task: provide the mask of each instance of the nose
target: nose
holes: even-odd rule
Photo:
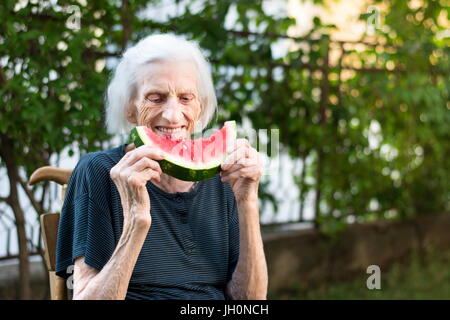
[[[177,100],[171,97],[163,107],[162,118],[163,118],[170,123],[177,123],[182,121],[183,119],[183,115],[181,106],[178,104]]]

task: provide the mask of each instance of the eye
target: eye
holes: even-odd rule
[[[153,103],[160,103],[164,101],[164,97],[160,94],[149,94],[148,96],[147,94],[146,100],[147,100]]]
[[[183,102],[189,102],[193,100],[194,99],[194,95],[192,94],[184,94],[180,96],[180,100]]]

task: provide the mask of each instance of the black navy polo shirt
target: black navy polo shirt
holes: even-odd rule
[[[132,274],[126,298],[131,299],[226,299],[225,288],[236,266],[239,253],[239,225],[236,201],[229,184],[221,182],[219,174],[210,179],[199,182],[191,192],[167,193],[149,181],[146,186],[150,196],[152,223]],[[77,257],[84,256],[86,264],[100,271],[111,256],[123,231],[123,213],[119,193],[109,174],[110,170],[125,154],[125,144],[110,150],[90,153],[82,157],[74,169],[69,181],[63,206],[58,230],[56,260],[56,274],[65,278],[71,275],[71,266]]]

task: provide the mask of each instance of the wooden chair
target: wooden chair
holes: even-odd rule
[[[43,238],[45,263],[48,271],[49,276],[51,300],[68,300],[68,290],[65,279],[60,277],[55,274],[56,266],[56,244],[60,213],[48,213],[40,215],[41,233]],[[62,187],[61,201],[64,202],[66,187],[73,169],[63,169],[49,166],[45,166],[34,171],[29,180],[28,184],[33,185],[42,181],[51,181],[59,183]]]

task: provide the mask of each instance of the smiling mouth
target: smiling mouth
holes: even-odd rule
[[[174,127],[155,126],[155,132],[159,135],[164,136],[170,139],[175,139],[177,140],[184,139],[186,135],[186,126]]]

